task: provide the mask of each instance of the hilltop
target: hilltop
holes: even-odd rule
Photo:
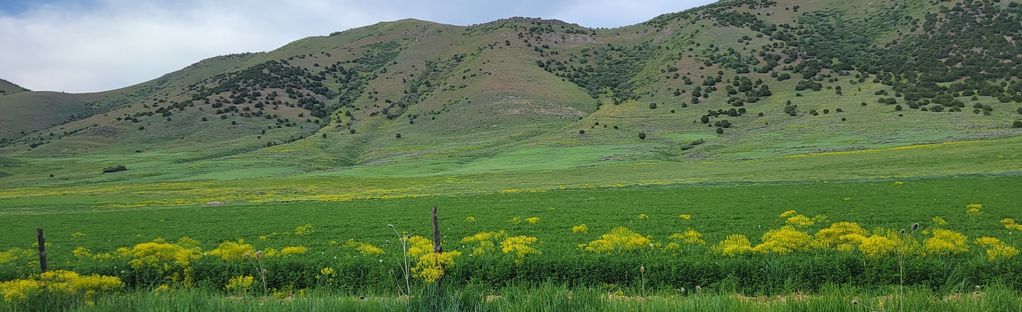
[[[0,95],[7,95],[27,91],[31,91],[4,79],[0,79]]]
[[[408,19],[298,40],[273,51],[215,57],[140,85],[88,95],[24,92],[0,97],[0,107],[7,111],[0,135],[0,156],[20,165],[5,170],[23,184],[45,183],[50,174],[76,179],[109,179],[98,175],[98,168],[120,163],[136,169],[131,174],[153,180],[189,178],[234,178],[366,170],[383,175],[461,174],[508,170],[546,170],[653,161],[684,162],[761,160],[812,153],[884,148],[951,141],[1008,138],[1022,134],[1022,82],[1019,78],[1022,49],[1017,42],[1022,8],[1009,1],[902,1],[894,2],[729,0],[682,12],[666,14],[640,24],[612,29],[592,29],[562,21],[516,17],[466,27]],[[44,164],[46,159],[58,164],[73,158],[75,166]]]

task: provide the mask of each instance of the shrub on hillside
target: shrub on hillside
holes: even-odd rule
[[[102,170],[104,174],[105,173],[112,173],[122,171],[124,171],[128,169],[123,165],[117,165],[115,166],[107,167]]]

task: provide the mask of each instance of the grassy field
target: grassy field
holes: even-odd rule
[[[66,308],[70,311],[173,311],[196,310],[237,311],[297,311],[320,310],[372,311],[636,311],[880,311],[904,309],[910,311],[1018,311],[1021,303],[1017,292],[996,286],[990,289],[965,293],[942,294],[923,289],[908,289],[903,302],[896,290],[872,291],[833,287],[820,294],[797,294],[778,296],[745,296],[707,291],[695,293],[657,293],[640,296],[616,295],[589,288],[572,289],[562,285],[544,284],[533,288],[514,286],[504,287],[494,294],[472,288],[444,292],[440,295],[393,298],[389,297],[354,297],[325,293],[318,293],[295,297],[273,298],[211,295],[208,291],[194,290],[159,293],[138,292],[105,297],[90,305],[78,304]],[[0,305],[0,309],[16,310],[17,307]]]
[[[1022,195],[1015,190],[1022,184],[1022,136],[997,136],[928,141],[926,133],[911,133],[892,141],[822,137],[793,145],[763,129],[762,140],[734,137],[743,144],[732,145],[711,141],[693,152],[682,151],[679,144],[706,136],[697,132],[660,137],[653,131],[645,144],[611,140],[596,146],[543,138],[548,143],[511,142],[497,136],[470,144],[441,145],[442,154],[396,158],[354,166],[336,166],[336,158],[317,156],[328,143],[313,138],[257,151],[196,158],[188,149],[47,157],[7,156],[0,158],[0,217],[0,281],[35,284],[34,232],[37,227],[46,229],[51,268],[118,278],[120,286],[91,298],[72,297],[65,302],[87,310],[130,310],[153,305],[167,308],[291,310],[329,306],[368,310],[435,310],[435,295],[413,295],[431,285],[419,272],[403,287],[401,235],[430,236],[429,209],[437,206],[446,251],[459,253],[443,271],[447,292],[461,292],[474,286],[482,297],[510,298],[475,304],[485,310],[512,311],[544,306],[569,293],[590,292],[592,298],[577,303],[598,310],[676,310],[710,305],[721,310],[861,310],[849,298],[889,308],[900,284],[908,285],[910,308],[955,311],[1019,306],[1011,299],[1022,287],[1022,269],[1014,256],[989,258],[991,247],[977,241],[988,236],[1016,251],[1018,233],[1002,221],[1022,218]],[[718,250],[734,235],[745,235],[751,248],[768,244],[770,231],[792,229],[816,242],[824,229],[843,221],[856,223],[871,235],[895,240],[895,252],[874,258],[858,248],[847,251],[798,243],[790,253],[751,252],[729,255]],[[942,253],[925,247],[942,229],[960,233],[965,251]],[[652,246],[606,253],[586,249],[604,236],[627,242],[636,239]],[[465,238],[495,232],[494,249],[476,255],[479,243]],[[224,244],[248,250],[233,261],[218,255]],[[779,215],[793,209],[813,224],[794,225]],[[701,243],[680,243],[677,235],[696,232]],[[130,170],[106,175],[99,169],[124,163]],[[526,239],[505,253],[502,244],[513,236]],[[702,297],[677,294],[698,286],[710,293]],[[245,276],[250,280],[242,291],[227,285]],[[18,310],[27,306],[14,299],[2,308]],[[261,260],[253,257],[255,249],[274,256]],[[980,214],[967,212],[974,203],[982,205]],[[381,250],[363,254],[366,245]],[[230,144],[210,153],[234,149]],[[183,252],[186,265],[175,262]]]
[[[547,20],[511,19],[466,27],[406,19],[298,40],[273,51],[212,58],[140,85],[90,95],[25,91],[0,95],[0,202],[0,311],[248,310],[699,311],[1022,311],[1022,262],[1019,257],[1022,210],[1022,135],[1019,85],[1007,58],[948,64],[915,63],[917,71],[863,70],[889,63],[857,58],[883,54],[895,41],[917,42],[915,21],[935,14],[942,23],[1018,23],[995,19],[1018,11],[1005,3],[906,1],[864,6],[856,2],[779,0],[775,3],[737,3],[718,13],[711,7],[628,27],[594,30]],[[980,34],[993,40],[947,59],[1009,55],[1015,45],[996,26]],[[50,273],[38,273],[35,229],[46,229]],[[892,47],[913,62],[945,55],[924,45]],[[847,37],[830,44],[853,58],[840,60],[814,44],[834,33]],[[432,252],[430,209],[436,207],[444,252]],[[938,70],[946,65],[975,71],[968,81]],[[928,30],[936,38],[962,36],[957,29]],[[952,18],[960,10],[974,11],[969,19]],[[969,37],[946,46],[972,43]]]
[[[974,241],[981,236],[995,237],[1011,246],[1017,246],[1017,231],[1006,228],[1001,219],[1022,217],[1022,194],[1013,191],[1022,181],[1018,175],[973,175],[969,176],[859,181],[821,181],[750,183],[716,183],[493,193],[361,200],[240,203],[217,207],[187,205],[158,207],[87,208],[74,205],[6,209],[0,237],[10,257],[0,267],[2,279],[25,278],[33,269],[34,228],[47,229],[50,268],[119,277],[130,290],[139,291],[162,287],[222,289],[238,276],[258,276],[256,268],[266,269],[267,287],[249,286],[255,294],[294,296],[308,290],[337,292],[352,295],[392,296],[403,293],[400,238],[388,225],[407,235],[430,236],[429,208],[440,206],[440,223],[446,251],[462,253],[444,272],[446,284],[457,289],[476,284],[490,294],[508,285],[564,284],[573,287],[596,287],[595,292],[641,295],[647,291],[667,292],[700,287],[723,294],[717,300],[726,307],[743,304],[729,295],[774,296],[796,293],[818,294],[830,285],[873,290],[902,283],[943,294],[961,293],[994,284],[1016,290],[1022,287],[1022,268],[1013,260],[986,259],[985,248]],[[904,238],[913,251],[877,257],[825,249],[796,249],[794,253],[727,255],[715,250],[730,234],[747,235],[755,246],[768,238],[758,238],[771,229],[794,228],[810,235],[841,221],[855,222],[872,233],[920,227]],[[148,242],[179,242],[181,237],[193,238],[198,257],[185,267],[194,279],[187,283],[169,274],[183,268],[173,266],[155,270],[129,265],[133,256],[115,248],[138,248]],[[519,258],[496,249],[475,255],[476,242],[462,240],[480,232],[498,232],[537,239],[526,246],[537,252]],[[590,251],[583,247],[622,226],[647,238],[653,247],[604,253]],[[259,260],[229,261],[214,255],[224,241],[234,241],[268,253],[299,247],[301,252]],[[941,254],[922,246],[939,229],[949,229],[965,235],[968,252]],[[643,309],[659,310],[690,305],[689,299],[641,299]],[[670,249],[674,233],[696,230],[705,243]],[[790,209],[813,220],[813,224],[793,227],[778,215]],[[364,253],[353,243],[380,247],[379,253]],[[230,305],[214,297],[203,298],[204,305]],[[412,283],[417,290],[430,284],[417,276]],[[969,204],[982,204],[981,213],[968,213]],[[160,300],[141,293],[131,300]],[[610,300],[607,307],[629,302]],[[822,301],[839,300],[824,293]],[[337,270],[327,278],[321,270]],[[795,301],[796,307],[815,301]],[[585,232],[572,229],[585,223]],[[327,304],[311,298],[311,305]]]
[[[1022,152],[1022,136],[1001,139],[979,140],[849,150],[837,152],[779,154],[755,159],[691,159],[676,161],[648,157],[658,151],[632,146],[576,147],[524,147],[515,152],[484,155],[409,159],[404,162],[320,170],[281,158],[223,158],[182,163],[175,154],[144,153],[126,158],[118,156],[97,156],[70,158],[0,158],[0,172],[10,173],[0,191],[0,214],[43,213],[70,210],[119,210],[145,208],[199,208],[211,201],[221,201],[231,205],[297,201],[328,202],[361,199],[535,191],[654,185],[721,183],[886,180],[982,174],[1015,174],[1022,171],[1022,165],[1014,155]],[[99,170],[116,163],[126,164],[130,170],[112,174],[104,174]]]
[[[439,206],[442,231],[453,241],[480,231],[504,230],[540,237],[545,250],[574,252],[576,244],[591,240],[615,226],[625,226],[660,239],[688,227],[697,228],[710,241],[717,241],[734,232],[754,236],[765,229],[779,225],[778,214],[791,208],[807,215],[826,215],[829,222],[854,221],[868,227],[905,228],[914,223],[927,223],[933,216],[941,216],[957,229],[971,236],[1000,234],[1003,230],[998,221],[1004,218],[1022,218],[1022,194],[1010,191],[1022,183],[1022,176],[1008,175],[857,182],[721,183],[686,186],[654,186],[448,196],[426,196],[411,198],[339,201],[306,201],[234,204],[223,206],[144,207],[96,209],[69,206],[8,209],[4,216],[6,226],[0,229],[0,245],[30,248],[34,240],[34,228],[46,228],[50,236],[51,259],[57,262],[70,261],[70,249],[81,246],[97,250],[126,246],[160,237],[170,239],[187,236],[212,246],[224,240],[243,239],[254,241],[260,236],[291,231],[298,226],[312,224],[317,231],[307,237],[283,237],[264,242],[265,246],[305,245],[315,249],[328,249],[330,240],[358,239],[380,244],[395,237],[386,224],[392,224],[412,234],[425,235],[430,233],[429,208]],[[982,216],[968,216],[964,207],[971,203],[983,203],[985,212]],[[570,235],[570,227],[577,224],[589,224],[589,234]],[[537,224],[527,224],[523,219],[534,216],[541,218]],[[678,214],[692,214],[692,220],[679,220]],[[521,217],[521,224],[509,224],[513,217]],[[649,220],[638,220],[639,213],[649,215]],[[470,224],[464,220],[473,215],[477,221]]]

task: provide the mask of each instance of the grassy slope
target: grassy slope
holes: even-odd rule
[[[6,80],[0,78],[0,95],[8,95],[16,93],[28,91],[28,90],[24,88]]]
[[[172,155],[142,153],[126,165],[133,170],[114,174],[101,174],[98,169],[111,164],[110,160],[102,157],[32,160],[14,160],[20,162],[0,169],[13,175],[5,178],[12,188],[0,189],[0,205],[11,211],[40,206],[50,207],[71,206],[110,209],[150,206],[168,208],[201,206],[210,201],[234,202],[339,201],[354,199],[509,192],[638,185],[709,183],[716,182],[901,179],[926,176],[950,176],[976,174],[1018,174],[1022,167],[1012,155],[1022,152],[1018,137],[1007,139],[972,141],[844,152],[789,155],[749,160],[621,161],[601,157],[610,151],[593,148],[555,149],[528,149],[478,158],[471,162],[460,159],[428,159],[390,165],[362,166],[312,174],[292,174],[304,170],[301,164],[280,167],[273,158],[256,161],[238,159],[207,163],[201,167],[177,163]],[[624,147],[616,151],[620,158],[627,158],[645,151]]]
[[[1010,158],[992,158],[1015,153],[1020,130],[1006,128],[1016,118],[1015,103],[1001,103],[990,97],[978,97],[977,102],[995,108],[991,115],[910,111],[895,112],[891,105],[877,104],[874,92],[887,87],[867,80],[860,84],[843,75],[827,87],[842,86],[843,96],[830,90],[794,92],[796,78],[778,83],[765,74],[747,74],[768,82],[774,94],[754,104],[721,136],[697,120],[708,110],[731,108],[720,90],[700,104],[681,107],[689,95],[673,96],[671,88],[692,88],[660,72],[666,65],[676,66],[699,84],[704,77],[722,70],[729,79],[734,71],[713,66],[702,68],[709,46],[740,49],[768,43],[746,28],[716,26],[712,21],[681,18],[662,28],[637,25],[568,38],[556,33],[527,43],[517,35],[536,24],[526,21],[501,21],[482,26],[464,27],[410,20],[382,23],[327,36],[305,38],[271,52],[214,58],[144,84],[116,91],[99,104],[104,113],[29,135],[25,142],[50,141],[35,150],[23,144],[6,147],[0,159],[4,185],[27,188],[4,194],[26,194],[36,187],[52,186],[79,192],[82,183],[108,182],[96,194],[108,194],[176,182],[193,191],[213,185],[247,190],[233,197],[181,194],[148,200],[200,203],[211,198],[247,201],[251,193],[285,194],[289,186],[273,185],[279,181],[332,185],[331,190],[294,195],[337,199],[428,194],[490,192],[505,189],[541,189],[602,185],[756,180],[853,179],[983,173],[1012,173],[1021,170]],[[188,98],[184,87],[219,73],[235,71],[273,60],[292,59],[293,64],[307,68],[355,59],[365,53],[369,44],[397,41],[401,52],[369,81],[363,94],[334,114],[324,127],[300,120],[293,128],[268,128],[268,121],[232,117],[222,120],[207,111],[189,109],[167,121],[157,115],[136,124],[115,121],[118,116],[142,112],[155,100]],[[584,89],[537,67],[535,45],[550,44],[562,56],[608,45],[626,45],[652,41],[659,46],[634,76],[641,99],[614,105],[606,97],[591,99]],[[429,94],[393,121],[377,114],[391,101],[401,101],[411,82],[425,74],[426,61],[445,61],[462,54],[462,60],[436,73]],[[801,10],[836,9],[864,16],[878,13],[878,8],[831,1],[803,3]],[[779,8],[795,4],[783,1],[765,19],[775,23],[790,22],[799,15]],[[788,158],[805,153],[862,149],[880,152],[841,154],[832,157]],[[961,140],[966,143],[903,150],[883,148]],[[98,169],[117,164],[127,164],[129,172],[101,175]],[[800,115],[794,118],[781,112],[787,100],[799,105]],[[283,107],[278,113],[299,121],[300,110]],[[46,139],[47,133],[78,130],[82,132],[55,139]],[[915,16],[933,8],[922,3],[911,2]],[[287,144],[265,148],[266,141],[284,141],[303,138]],[[683,145],[702,138],[707,143],[688,150]],[[748,46],[737,42],[743,34],[754,38]],[[806,114],[810,109],[832,111],[818,116]]]
[[[250,58],[251,54],[216,57],[202,61],[183,69],[145,83],[120,89],[96,93],[73,94],[57,92],[33,91],[0,96],[0,107],[5,112],[0,118],[0,138],[24,140],[31,137],[53,140],[49,133],[54,133],[56,137],[90,137],[88,129],[109,124],[109,114],[123,107],[138,103],[158,92],[164,92],[169,89],[179,88],[218,73],[239,68],[239,61]],[[76,146],[89,139],[80,139],[59,149],[77,152],[88,149]],[[94,137],[110,136],[110,132],[101,132],[90,135]],[[78,130],[75,135],[61,135]],[[40,140],[30,140],[26,144],[38,142]],[[49,155],[54,150],[48,150],[43,155]],[[104,113],[107,115],[93,116],[98,113]],[[18,151],[7,149],[8,153]]]
[[[6,95],[0,95],[0,109],[4,112],[0,117],[0,138],[12,139],[22,136],[22,133],[27,133],[60,125],[69,121],[75,116],[86,114],[89,110],[87,103],[91,95],[82,95],[51,92],[19,92]]]

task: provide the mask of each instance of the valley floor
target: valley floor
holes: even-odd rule
[[[578,304],[591,310],[815,310],[826,311],[893,310],[903,284],[907,289],[906,310],[973,311],[1018,311],[1018,291],[1022,290],[1022,262],[1017,261],[1022,215],[1021,137],[793,155],[746,160],[624,161],[588,166],[547,166],[461,172],[424,167],[385,165],[336,170],[247,177],[240,171],[222,171],[220,177],[187,178],[169,169],[52,179],[28,172],[37,166],[68,164],[58,159],[18,159],[2,170],[14,173],[0,189],[0,290],[5,297],[2,309],[45,306],[22,301],[75,285],[67,303],[83,310],[136,310],[146,307],[234,310],[305,310],[337,305],[356,310],[436,310],[424,298],[444,298],[443,309],[475,308],[500,311],[572,309],[558,304]],[[445,255],[415,254],[431,234],[430,208],[438,207]],[[67,280],[39,275],[34,253],[36,228],[46,231],[50,267]],[[429,287],[439,273],[453,295],[400,297]],[[524,154],[465,165],[498,168],[511,163],[534,161]],[[699,288],[706,294],[678,293]]]

